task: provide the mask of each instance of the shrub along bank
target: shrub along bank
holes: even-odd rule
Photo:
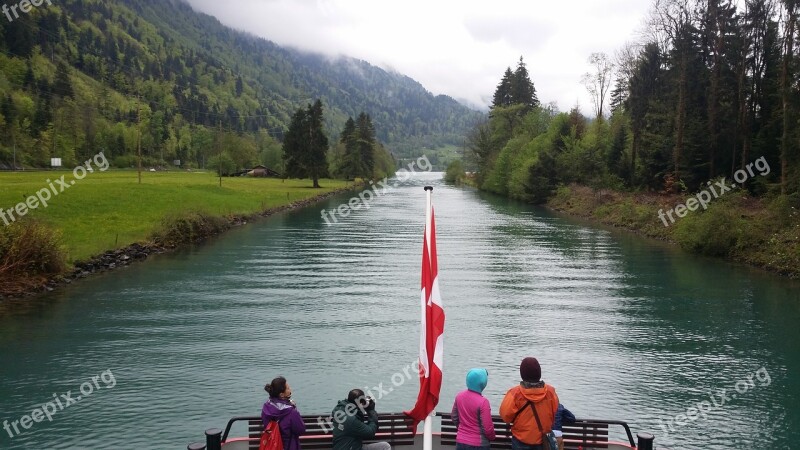
[[[624,228],[651,237],[675,242],[684,249],[693,253],[727,258],[793,277],[800,277],[800,205],[790,197],[764,198],[758,199],[737,193],[732,193],[714,200],[705,211],[701,208],[686,213],[684,217],[677,217],[674,224],[667,220],[668,226],[659,218],[659,211],[666,211],[686,202],[687,196],[634,193],[623,193],[605,189],[597,190],[577,185],[559,188],[546,204],[556,210],[591,219],[612,226]]]

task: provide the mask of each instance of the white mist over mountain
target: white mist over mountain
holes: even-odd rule
[[[639,0],[567,0],[556,2],[534,2],[522,0],[477,1],[437,0],[433,2],[421,0],[225,0],[186,0],[196,9],[216,17],[227,26],[252,33],[282,45],[329,55],[347,55],[408,75],[423,84],[431,93],[448,95],[465,103],[486,108],[507,66],[514,67],[520,56],[524,58],[540,99],[544,103],[555,102],[562,111],[579,104],[585,114],[590,114],[592,104],[580,78],[590,69],[587,60],[592,52],[604,52],[611,55],[634,36],[649,9],[650,2]]]

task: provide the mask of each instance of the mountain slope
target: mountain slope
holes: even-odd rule
[[[482,115],[445,96],[433,96],[414,80],[351,58],[331,59],[279,47],[274,43],[227,28],[214,18],[197,12],[184,2],[155,0],[66,0],[48,7],[46,3],[9,23],[0,20],[0,125],[4,137],[0,143],[0,164],[47,165],[51,156],[61,157],[70,165],[103,150],[120,165],[130,165],[137,147],[138,129],[142,132],[142,151],[148,163],[157,164],[178,159],[202,167],[224,143],[230,145],[233,159],[243,165],[255,159],[274,164],[279,141],[293,111],[318,97],[324,102],[327,129],[334,139],[348,117],[363,111],[372,116],[378,137],[400,156],[411,156],[421,147],[460,143],[466,129]]]

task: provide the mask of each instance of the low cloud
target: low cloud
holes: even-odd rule
[[[527,48],[531,50],[537,50],[545,46],[555,34],[556,26],[552,23],[525,17],[516,17],[506,18],[481,16],[466,18],[465,23],[466,28],[475,39],[481,42],[492,43],[503,43],[513,48]]]
[[[590,69],[586,60],[592,52],[602,51],[611,55],[635,34],[648,8],[649,1],[625,0],[598,3],[594,0],[567,0],[545,3],[522,0],[499,0],[490,4],[480,0],[438,0],[432,3],[421,0],[226,0],[187,0],[196,9],[216,17],[227,26],[252,33],[282,45],[332,56],[345,55],[364,60],[381,67],[390,68],[416,79],[434,94],[442,94],[484,105],[488,103],[506,67],[515,65],[523,55],[542,102],[556,102],[561,110],[569,110],[578,100],[586,113],[590,110],[589,98],[580,82],[581,75]]]

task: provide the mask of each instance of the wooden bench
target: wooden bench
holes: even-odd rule
[[[565,449],[576,450],[580,447],[584,450],[609,448],[609,426],[613,425],[623,427],[627,434],[631,447],[635,447],[633,437],[626,422],[616,421],[577,419],[575,423],[562,426]],[[506,424],[499,416],[492,416],[492,420],[496,434],[496,440],[491,443],[492,449],[511,449],[511,436],[510,425]],[[457,429],[449,413],[436,413],[442,419],[441,445],[455,446]]]
[[[374,439],[363,441],[368,443],[384,441],[389,443],[393,446],[398,445],[412,445],[414,441],[414,434],[412,428],[412,420],[402,413],[385,413],[378,415],[378,431]],[[332,436],[331,432],[333,421],[331,417],[315,415],[303,415],[302,419],[306,428],[306,434],[300,437],[301,446],[302,450],[313,450],[330,449],[332,445]],[[260,417],[256,416],[236,417],[229,421],[222,437],[223,444],[227,439],[231,428],[235,422],[247,422],[249,445],[249,450],[258,450],[260,437],[263,431],[263,425]]]

